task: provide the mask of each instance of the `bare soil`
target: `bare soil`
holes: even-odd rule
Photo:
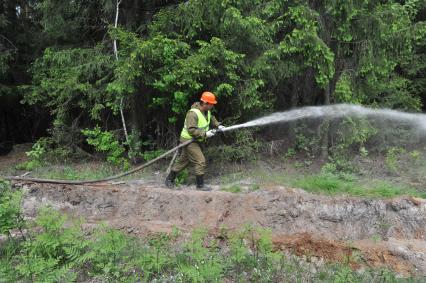
[[[28,160],[28,158],[25,153],[25,152],[30,150],[31,148],[31,144],[19,144],[14,146],[14,148],[11,152],[6,155],[2,156],[0,156],[0,172],[8,171],[15,166],[20,163],[24,162]]]

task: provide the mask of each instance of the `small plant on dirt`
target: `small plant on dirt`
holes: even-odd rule
[[[260,186],[257,184],[251,184],[249,187],[249,191],[252,192],[260,190]]]
[[[109,131],[102,131],[98,126],[93,129],[86,129],[81,131],[87,138],[87,143],[95,147],[96,151],[105,153],[107,157],[107,161],[115,165],[119,166],[123,166],[125,169],[129,167],[129,162],[123,157],[123,153],[126,152],[124,148],[115,137],[113,133]]]
[[[284,158],[288,159],[293,158],[296,154],[297,153],[295,149],[293,148],[288,148],[288,149],[285,155],[284,154]]]
[[[206,229],[197,229],[192,232],[191,240],[185,244],[185,249],[183,255],[178,264],[178,271],[183,274],[184,281],[191,282],[216,282],[221,280],[225,266],[223,264],[222,259],[217,253],[217,244],[214,240],[209,240]]]
[[[387,150],[385,162],[388,169],[391,173],[397,173],[398,169],[398,159],[400,155],[406,153],[406,150],[400,147],[391,147],[388,151]]]
[[[147,244],[141,252],[136,262],[137,263],[137,267],[143,271],[143,279],[147,281],[151,280],[156,277],[159,278],[164,272],[165,274],[167,267],[175,265],[173,256],[170,251],[171,247],[171,240],[173,236],[169,235],[165,233],[158,233],[153,235],[148,239]]]
[[[242,192],[242,188],[238,185],[235,185],[234,183],[234,185],[227,187],[221,189],[221,191],[224,191],[234,193],[238,193]]]
[[[303,122],[302,125],[294,128],[294,141],[295,143],[294,148],[289,148],[285,154],[285,158],[291,158],[295,156],[297,152],[305,154],[305,158],[302,165],[299,161],[300,165],[300,168],[304,167],[308,167],[311,165],[317,154],[319,149],[319,137],[313,134]]]
[[[421,152],[417,150],[412,150],[414,151],[409,152],[409,154],[415,165],[420,165],[422,160],[422,154]]]
[[[297,161],[293,163],[294,167],[294,168],[299,169],[304,167],[304,163],[300,162],[301,161]]]
[[[176,177],[175,182],[177,186],[185,184],[188,184],[189,178],[189,173],[188,169],[185,168],[185,169],[179,172]]]
[[[375,235],[372,235],[371,240],[372,238],[373,242],[377,243],[381,241],[382,239],[383,238],[379,235],[377,234],[373,234]]]
[[[93,257],[91,260],[92,268],[91,273],[96,276],[111,281],[120,280],[125,275],[126,269],[126,263],[122,261],[128,259],[129,249],[129,241],[125,234],[119,231],[104,225],[97,229],[94,235],[94,239],[90,246],[90,252]]]
[[[238,231],[230,235],[229,242],[229,255],[227,258],[228,264],[227,264],[230,268],[232,273],[233,281],[238,282],[241,280],[244,280],[244,278],[241,278],[243,272],[242,272],[245,268],[249,264],[248,259],[250,259],[250,252],[246,244],[247,243],[245,239],[246,237],[245,231]]]
[[[340,283],[357,282],[356,278],[353,272],[349,266],[345,265],[341,267],[340,268],[340,269],[335,273],[333,282],[336,283]]]
[[[351,162],[351,154],[349,153],[358,152],[362,157],[367,157],[369,153],[365,146],[366,143],[376,135],[378,131],[368,120],[348,117],[341,122],[337,126],[333,140],[333,145],[330,149],[330,160],[335,163],[339,171],[353,172],[355,169]]]
[[[361,146],[359,150],[360,155],[365,158],[368,157],[369,151],[363,146]]]
[[[17,165],[15,169],[22,170],[29,170],[29,171],[33,170],[42,166],[45,161],[46,155],[50,146],[51,142],[48,138],[41,138],[33,145],[31,150],[27,152],[26,153],[30,160],[26,162]]]
[[[9,183],[0,179],[0,234],[4,234],[11,238],[12,236],[10,232],[13,229],[18,229],[22,232],[25,224],[21,212],[21,204],[22,194],[19,190],[13,191]],[[24,235],[21,233],[22,237]]]

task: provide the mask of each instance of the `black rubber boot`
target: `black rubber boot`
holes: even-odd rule
[[[197,190],[207,191],[211,191],[212,189],[209,187],[205,186],[204,181],[204,175],[197,175],[196,178],[196,186]]]
[[[171,171],[167,177],[166,177],[165,181],[165,185],[169,188],[173,188],[175,185],[175,179],[177,175],[177,172]]]

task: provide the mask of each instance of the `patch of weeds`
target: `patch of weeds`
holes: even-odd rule
[[[297,161],[295,162],[294,163],[294,168],[299,169],[303,168],[304,167],[304,163],[300,162],[301,161]]]
[[[175,182],[177,186],[185,184],[188,184],[189,177],[189,173],[188,169],[184,169],[178,173],[176,177]]]
[[[336,176],[332,175],[318,175],[316,176],[308,176],[300,179],[296,181],[294,185],[308,191],[313,192],[318,192],[330,194],[335,194],[339,192],[343,192],[348,190],[348,184],[340,179]]]
[[[310,192],[319,193],[324,193],[332,195],[339,194],[345,194],[364,197],[373,197],[390,198],[402,195],[409,195],[424,198],[426,197],[426,193],[417,191],[413,188],[396,186],[392,184],[381,181],[379,182],[370,182],[368,186],[359,184],[353,176],[346,174],[339,175],[329,174],[318,174],[320,175],[306,176],[298,179],[293,182],[294,185]]]
[[[385,162],[388,169],[391,173],[397,173],[398,169],[398,160],[401,154],[407,153],[406,152],[406,150],[400,147],[391,147],[387,152]]]
[[[375,234],[370,238],[376,243],[377,243],[381,241],[382,239],[380,235],[376,234]]]
[[[382,220],[377,224],[377,228],[381,230],[382,232],[386,234],[392,226],[391,224],[383,220]]]
[[[289,159],[294,157],[296,154],[296,150],[293,148],[288,148],[288,149],[285,155],[284,156],[284,157]]]
[[[417,150],[412,150],[414,151],[409,152],[410,157],[413,161],[415,165],[421,165],[422,163],[422,154],[421,152]]]
[[[360,155],[365,158],[367,158],[369,153],[367,149],[363,146],[361,146],[359,150]]]
[[[112,165],[102,164],[101,166],[97,167],[86,166],[78,167],[78,165],[54,166],[50,166],[39,168],[33,173],[39,177],[50,179],[78,180],[90,180],[102,178],[113,175],[114,173],[114,169]]]
[[[49,140],[45,138],[41,138],[33,145],[31,150],[25,153],[29,158],[30,160],[23,163],[20,163],[14,167],[18,170],[24,170],[31,171],[42,166],[45,162],[46,153],[48,148],[50,144]]]
[[[240,193],[242,192],[242,188],[238,185],[231,185],[230,187],[226,187],[221,189],[221,191],[224,191],[234,193]]]
[[[249,187],[249,192],[252,192],[260,190],[260,186],[257,184],[251,184]]]

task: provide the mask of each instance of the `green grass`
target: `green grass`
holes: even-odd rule
[[[104,164],[95,167],[88,165],[83,165],[76,167],[72,165],[65,165],[57,166],[51,165],[44,167],[38,168],[32,172],[32,176],[36,176],[40,178],[52,179],[71,180],[89,180],[98,179],[110,176],[116,174],[116,169],[110,165]]]
[[[240,186],[236,185],[231,185],[231,186],[223,188],[221,188],[221,191],[224,191],[234,193],[238,193],[242,192],[242,188]]]
[[[338,176],[329,174],[318,174],[320,175],[309,176],[305,176],[294,181],[292,185],[303,189],[310,192],[319,193],[324,193],[330,195],[344,194],[348,195],[366,197],[371,197],[390,198],[403,195],[408,195],[422,198],[426,198],[426,192],[420,192],[408,186],[399,186],[383,181],[371,181],[369,185],[363,185],[356,181],[347,181]]]

